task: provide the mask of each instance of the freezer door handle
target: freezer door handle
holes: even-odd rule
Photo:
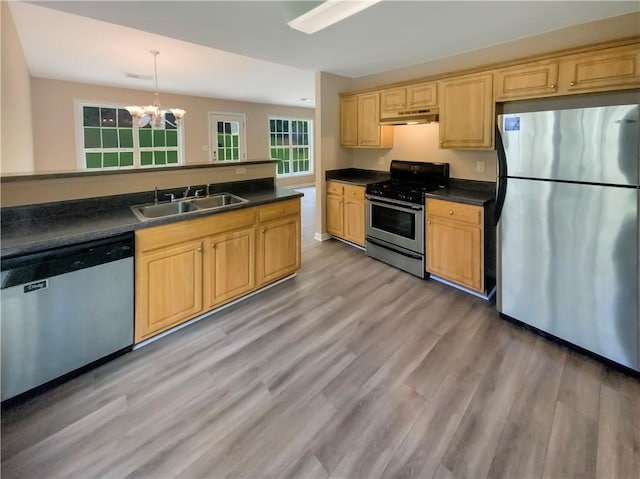
[[[496,205],[494,211],[494,225],[498,224],[503,208],[506,195],[507,181],[507,165],[506,156],[501,134],[498,126],[496,123],[495,130],[495,141],[498,160],[498,175],[496,201]]]

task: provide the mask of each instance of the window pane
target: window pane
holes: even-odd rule
[[[153,153],[154,157],[154,161],[155,165],[166,164],[166,152],[164,151],[154,151]]]
[[[233,159],[235,160],[239,160],[239,149],[237,148],[233,148]]]
[[[166,140],[167,146],[174,146],[174,147],[178,146],[178,134],[177,130],[169,130],[167,131],[166,132]]]
[[[103,156],[103,167],[115,167],[119,166],[119,154],[117,153],[110,152],[108,153],[104,153]]]
[[[121,152],[120,155],[120,166],[132,166],[133,164],[133,152]]]
[[[87,168],[101,168],[102,166],[102,153],[86,153],[86,164]]]
[[[174,130],[177,128],[175,116],[170,112],[165,113],[165,129]]]
[[[100,128],[84,127],[84,148],[99,148],[102,146],[101,141],[101,137]]]
[[[153,152],[149,151],[143,151],[140,153],[141,161],[141,165],[152,165],[153,161]]]
[[[92,126],[96,127],[100,126],[100,122],[99,107],[89,107],[85,106],[83,109],[83,126]]]
[[[292,163],[293,167],[293,172],[295,173],[299,171],[298,165],[298,161],[295,161]]]
[[[118,148],[118,133],[116,128],[102,128],[102,148]]]
[[[152,131],[149,129],[140,129],[139,132],[139,143],[140,147],[144,148],[145,147],[152,147]]]
[[[118,128],[119,140],[119,144],[121,148],[133,148],[133,130],[130,128]]]
[[[220,148],[218,154],[218,160],[220,161],[224,161],[226,160],[226,156],[225,151],[223,148]]]
[[[289,121],[287,120],[283,120],[283,131],[285,132],[289,132]]]
[[[224,125],[224,133],[230,134],[231,132],[231,123],[227,122],[225,122]]]
[[[239,137],[238,135],[234,135],[232,139],[233,141],[233,147],[236,147],[236,149],[239,145]]]
[[[132,118],[129,112],[125,109],[118,109],[117,112],[117,126],[120,127],[132,127]]]
[[[223,133],[224,131],[224,122],[220,121],[218,121],[217,124],[217,132],[219,133]]]
[[[116,108],[100,108],[101,122],[101,126],[106,127],[116,127]]]
[[[156,147],[162,147],[166,146],[166,142],[165,131],[163,130],[153,130],[153,146]]]
[[[277,165],[277,174],[282,174],[284,173],[284,169],[283,164],[282,162],[278,162]]]
[[[169,150],[171,151],[167,151],[167,155],[166,156],[168,165],[169,164],[173,164],[178,163],[178,153],[177,151]]]

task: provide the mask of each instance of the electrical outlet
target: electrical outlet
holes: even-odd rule
[[[238,169],[237,167],[235,171],[237,175],[243,175],[247,173],[246,168],[242,167],[239,167]]]
[[[476,164],[476,171],[480,173],[484,173],[485,171],[486,165],[485,161],[477,161]]]

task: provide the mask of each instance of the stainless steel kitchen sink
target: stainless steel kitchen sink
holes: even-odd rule
[[[202,198],[185,199],[176,201],[154,204],[135,205],[130,208],[137,218],[142,221],[146,221],[163,217],[179,215],[200,211],[219,209],[242,203],[248,202],[248,200],[229,193],[221,193]]]

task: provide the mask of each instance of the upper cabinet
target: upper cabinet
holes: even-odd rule
[[[394,113],[403,110],[410,110],[433,107],[437,106],[437,82],[422,82],[403,87],[389,89],[381,91],[381,113]]]
[[[637,44],[626,46],[606,49],[599,52],[591,52],[563,57],[560,62],[560,74],[559,79],[561,91],[572,92],[580,93],[615,89],[636,88],[640,87],[640,48]]]
[[[375,92],[341,97],[341,142],[341,146],[346,147],[377,148],[389,148],[393,146],[393,130],[391,126],[379,126],[380,112],[380,92]]]
[[[495,85],[494,96],[496,101],[544,96],[556,93],[558,90],[558,61],[542,61],[498,70],[495,72],[494,81]]]
[[[494,131],[494,122],[493,73],[483,73],[450,78],[441,81],[439,87],[440,123],[439,128],[441,148],[472,149],[493,149]]]

